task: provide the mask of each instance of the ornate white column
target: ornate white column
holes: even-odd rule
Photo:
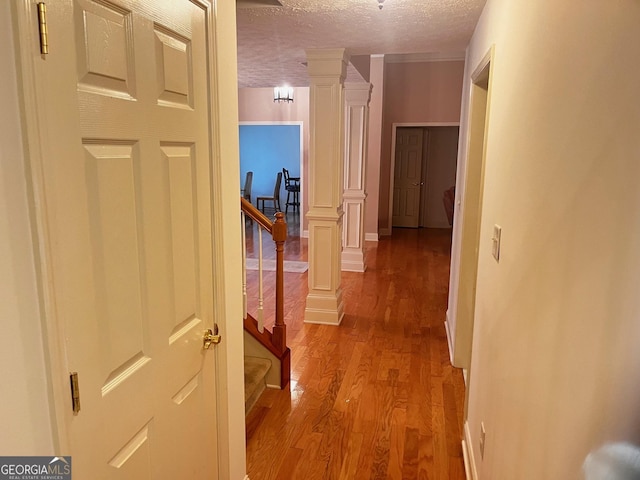
[[[342,271],[362,272],[366,270],[364,255],[364,246],[365,234],[364,229],[366,192],[365,190],[369,105],[371,93],[371,83],[347,83],[344,90],[345,110],[345,147],[343,208],[344,212],[343,231]]]
[[[341,282],[342,221],[344,148],[343,139],[343,117],[344,113],[343,94],[343,84],[349,57],[345,49],[307,49],[308,72],[310,79],[310,101],[309,190],[309,209],[307,215],[309,223],[309,236],[308,255],[309,261],[308,282],[309,290],[305,312],[305,322],[339,325],[344,315]]]

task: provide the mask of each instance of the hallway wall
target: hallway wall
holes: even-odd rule
[[[489,108],[483,212],[480,235],[476,312],[468,397],[468,439],[480,480],[558,480],[583,478],[580,467],[588,453],[607,441],[627,441],[640,444],[640,349],[637,344],[640,337],[640,194],[640,173],[640,105],[637,88],[640,83],[640,3],[634,0],[618,0],[611,2],[516,2],[509,0],[488,0],[469,48],[465,76],[459,176],[459,186],[464,180],[470,76],[492,45],[496,45]],[[493,224],[502,226],[502,244],[499,264],[490,255]],[[486,445],[483,460],[479,448],[481,421],[486,427]],[[459,253],[460,214],[454,229],[454,257]],[[457,265],[452,265],[452,287],[456,284]],[[452,290],[448,306],[455,305],[456,292]]]

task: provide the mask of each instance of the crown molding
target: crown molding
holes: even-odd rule
[[[432,62],[455,61],[464,61],[466,56],[464,52],[434,52],[430,53],[420,53],[398,54],[394,54],[384,55],[385,63],[415,63]]]

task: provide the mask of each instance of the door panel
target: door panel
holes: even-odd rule
[[[66,0],[48,6],[51,51],[42,70],[47,77],[44,107],[47,113],[44,170],[45,192],[53,267],[53,293],[57,315],[64,328],[69,371],[78,371],[82,411],[68,419],[75,477],[97,479],[187,478],[196,480],[216,478],[215,377],[214,352],[202,351],[202,331],[213,326],[212,248],[207,35],[207,11],[188,0],[142,2],[131,0],[106,1]]]
[[[392,225],[396,227],[410,227],[417,228],[419,224],[422,183],[422,162],[423,140],[423,128],[398,128],[396,134],[396,142],[394,176],[393,208]]]

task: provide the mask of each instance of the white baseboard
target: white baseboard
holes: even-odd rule
[[[453,341],[452,332],[450,331],[449,320],[449,310],[446,311],[445,327],[448,345],[449,355],[451,364],[453,365],[454,363],[454,358]]]
[[[343,260],[341,264],[341,271],[351,272],[362,273],[366,271],[366,266],[364,263],[360,262],[348,262]]]
[[[344,317],[344,313],[340,318],[337,323],[331,320],[322,320],[324,319],[313,320],[303,319],[303,322],[306,324],[327,325],[330,326],[340,326],[341,323]]]
[[[464,464],[467,480],[478,480],[477,470],[474,456],[469,426],[467,422],[465,422],[464,429],[464,438],[462,441],[462,447],[464,460]]]
[[[376,233],[366,233],[365,236],[365,241],[369,241],[378,242],[379,240],[379,235]],[[303,230],[301,234],[301,238],[309,238],[309,231],[307,230]]]
[[[392,228],[386,228],[384,229],[380,229],[379,231],[379,235],[382,236],[390,236],[392,232],[391,229]]]
[[[365,241],[370,241],[377,242],[379,241],[379,237],[378,233],[365,233]]]

